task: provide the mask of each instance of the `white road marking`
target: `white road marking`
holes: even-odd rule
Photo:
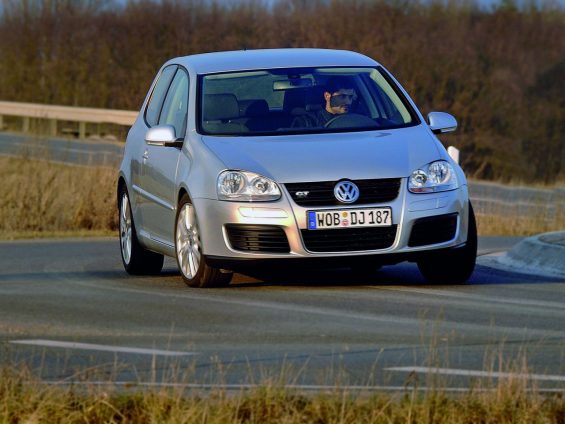
[[[125,381],[83,381],[67,380],[61,381],[43,380],[44,383],[55,386],[83,386],[92,387],[97,386],[106,388],[110,387],[120,387],[124,389],[153,388],[173,388],[190,390],[242,391],[261,388],[267,386],[259,384],[209,384],[187,383],[147,382]],[[342,392],[354,391],[363,392],[409,392],[413,391],[422,392],[436,392],[440,389],[445,392],[464,393],[469,393],[470,389],[467,387],[434,387],[407,385],[399,386],[368,386],[359,385],[351,386],[329,385],[299,385],[291,384],[282,386],[286,389],[293,390],[313,391]],[[565,389],[561,388],[526,388],[525,392],[544,393],[564,393]],[[499,389],[498,388],[473,388],[473,392],[491,392]]]
[[[174,351],[154,349],[138,348],[93,344],[46,340],[13,340],[9,343],[16,344],[49,347],[85,350],[100,351],[119,353],[124,353],[148,355],[163,356],[181,356],[196,355],[196,352],[190,352]]]
[[[497,372],[459,369],[408,366],[406,367],[394,367],[384,368],[388,371],[411,372],[416,372],[428,374],[436,374],[458,376],[496,378],[507,378],[522,379],[544,381],[565,382],[565,376],[559,375],[530,374],[526,373],[519,373]]]
[[[458,292],[434,289],[425,289],[409,288],[398,286],[383,287],[379,286],[369,286],[370,288],[380,290],[404,292],[424,295],[445,297],[458,298],[471,301],[498,303],[512,305],[538,307],[544,308],[565,309],[565,303],[561,302],[544,301],[538,300],[514,299],[505,297],[478,295],[467,293]]]

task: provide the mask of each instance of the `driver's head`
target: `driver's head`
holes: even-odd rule
[[[326,109],[329,113],[336,114],[343,114],[349,112],[352,103],[356,98],[356,94],[353,81],[349,77],[343,76],[334,76],[328,80],[325,90],[324,97],[326,104]]]

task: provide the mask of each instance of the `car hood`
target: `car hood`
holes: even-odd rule
[[[366,179],[407,177],[411,172],[419,167],[442,157],[434,140],[425,128],[419,126],[394,130],[350,133],[315,134],[282,136],[226,137],[202,136],[203,143],[218,156],[228,169],[246,170],[263,175],[281,183],[312,181],[333,181],[343,179]]]

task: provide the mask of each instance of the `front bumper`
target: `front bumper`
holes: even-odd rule
[[[193,199],[199,221],[199,226],[204,253],[211,260],[237,262],[267,259],[291,259],[306,258],[310,259],[356,257],[375,257],[379,255],[387,255],[392,259],[413,256],[419,252],[450,248],[464,244],[467,236],[468,214],[468,193],[466,184],[453,191],[437,193],[418,194],[410,193],[406,187],[407,179],[402,179],[398,197],[390,202],[367,205],[307,208],[295,204],[284,188],[282,198],[275,202],[264,202],[246,203],[223,201],[208,199]],[[307,211],[315,210],[356,209],[362,207],[391,207],[393,223],[398,227],[392,245],[384,249],[322,252],[310,252],[305,246],[301,231],[307,229]],[[287,238],[290,249],[287,253],[248,252],[234,249],[230,243],[225,226],[230,224],[263,225],[282,228]],[[409,241],[413,225],[417,219],[457,213],[456,229],[453,238],[444,242],[421,246],[411,247]]]
[[[356,266],[370,266],[374,267],[388,265],[393,265],[402,262],[416,262],[439,255],[452,254],[466,247],[466,242],[457,246],[444,248],[437,248],[417,251],[397,253],[366,254],[358,255],[359,254],[327,257],[306,257],[292,256],[273,258],[269,258],[265,257],[261,258],[255,257],[243,258],[208,256],[206,258],[207,264],[218,268],[223,268],[242,272],[254,270],[266,271],[292,269],[294,270],[324,268],[338,268]]]

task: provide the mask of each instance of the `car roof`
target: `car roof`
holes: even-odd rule
[[[274,49],[246,50],[206,53],[174,58],[165,64],[179,64],[183,66],[197,74],[203,74],[260,69],[270,69],[296,67],[357,66],[377,66],[379,62],[359,53],[342,50],[298,48],[290,48],[286,49]]]

